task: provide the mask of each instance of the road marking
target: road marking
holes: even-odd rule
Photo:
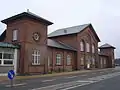
[[[29,89],[32,90],[57,90],[58,89],[63,90],[67,90],[78,87],[83,86],[94,83],[99,82],[99,81],[107,79],[112,78],[116,76],[119,76],[120,74],[120,72],[116,72],[118,73],[113,73],[99,76],[94,77],[86,79],[83,81],[80,80],[76,81],[72,81],[70,82],[57,84],[44,87]]]
[[[41,82],[48,82],[56,80],[57,79],[53,79],[49,80],[44,80]]]
[[[69,78],[74,78],[78,76],[72,76],[70,77],[66,77]]]
[[[83,81],[77,80],[79,81],[73,81],[65,83],[57,84],[44,87],[37,88],[33,89],[28,89],[31,90],[53,90],[60,89],[61,90],[63,88],[74,86],[75,86],[82,83],[91,83],[93,81]]]
[[[84,75],[80,75],[83,76],[88,76],[86,74]]]
[[[22,83],[18,84],[13,84],[13,86],[19,86],[26,85],[26,83]],[[11,87],[11,85],[6,85],[6,87]]]
[[[82,84],[75,86],[70,87],[63,89],[60,90],[67,90],[72,89],[77,87],[84,86],[89,84],[91,83],[83,83],[85,84]]]
[[[101,72],[99,73],[103,73],[105,72]]]
[[[91,74],[95,74],[97,73],[93,73]]]
[[[96,81],[84,80],[86,81],[79,80],[75,82],[77,82],[82,83],[80,82],[87,83],[89,83],[87,82],[92,83]]]

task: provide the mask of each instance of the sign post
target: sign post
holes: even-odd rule
[[[12,88],[13,85],[13,80],[15,76],[15,72],[12,70],[11,69],[8,73],[8,77],[10,80],[10,84]]]

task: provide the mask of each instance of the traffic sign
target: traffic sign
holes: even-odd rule
[[[8,73],[8,77],[11,81],[14,77],[15,75],[15,72],[12,70],[11,69]]]

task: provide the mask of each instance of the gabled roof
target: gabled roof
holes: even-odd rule
[[[72,34],[76,34],[82,31],[86,28],[88,27],[92,27],[92,30],[94,34],[98,41],[100,41],[100,40],[96,33],[91,24],[82,24],[84,25],[80,25],[66,28],[60,29],[57,30],[49,34],[48,37],[55,37],[59,36]]]
[[[64,35],[73,34],[77,33],[84,29],[88,26],[90,25],[88,24],[82,24],[84,25],[80,25],[66,28],[60,29],[57,30],[49,34],[48,37],[52,37]]]
[[[36,20],[46,24],[49,25],[53,24],[53,23],[35,14],[30,12],[24,12],[16,15],[3,20],[1,22],[6,24],[11,21],[22,18],[23,17],[28,17]]]
[[[47,45],[50,47],[58,48],[63,49],[75,51],[78,51],[76,49],[68,45],[61,42],[56,41],[51,39],[47,39]]]
[[[111,44],[107,44],[107,43],[99,47],[101,49],[111,48],[115,49],[115,47],[110,45]]]

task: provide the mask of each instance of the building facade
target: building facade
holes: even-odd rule
[[[57,30],[48,35],[47,34],[48,26],[53,24],[53,23],[34,14],[30,12],[24,12],[6,19],[2,20],[2,23],[5,23],[7,26],[5,31],[1,34],[0,39],[1,43],[5,43],[10,44],[16,47],[13,54],[14,57],[13,62],[17,62],[15,63],[9,63],[5,65],[4,65],[0,63],[0,67],[5,66],[12,66],[15,68],[9,68],[6,70],[13,69],[14,69],[16,73],[21,74],[26,74],[39,73],[37,74],[43,73],[47,73],[51,71],[68,71],[85,69],[100,68],[105,68],[109,67],[110,68],[114,67],[114,50],[115,48],[107,44],[106,46],[106,44],[100,47],[100,55],[98,52],[98,42],[100,42],[100,40],[91,24],[87,24],[70,27]],[[5,46],[4,45],[4,49],[3,46],[1,51],[9,48]],[[104,63],[102,62],[104,59]]]

